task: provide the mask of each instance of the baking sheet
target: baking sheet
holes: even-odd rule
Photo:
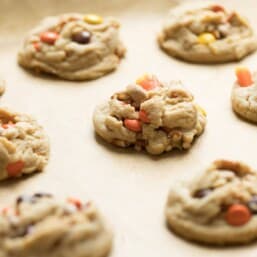
[[[34,115],[47,131],[51,141],[51,156],[49,164],[43,173],[18,180],[0,183],[0,206],[8,205],[18,194],[39,191],[49,191],[60,197],[71,195],[85,199],[92,199],[105,215],[115,234],[115,242],[111,257],[141,257],[222,256],[241,256],[256,257],[257,244],[240,247],[220,248],[205,247],[187,242],[169,232],[165,225],[163,211],[169,189],[172,181],[194,175],[216,158],[240,159],[257,169],[257,139],[256,126],[242,121],[233,114],[230,105],[230,92],[234,78],[234,68],[236,63],[221,65],[195,65],[182,62],[169,57],[159,50],[155,40],[156,35],[169,8],[175,5],[179,1],[164,0],[160,1],[152,0],[65,0],[36,0],[0,0],[0,74],[7,82],[7,91],[0,101],[1,105],[8,106],[16,110]],[[145,72],[151,72],[159,76],[162,80],[181,79],[208,113],[208,122],[205,133],[196,141],[192,149],[187,152],[168,153],[158,157],[151,157],[144,153],[138,153],[132,150],[123,150],[109,146],[95,136],[91,120],[95,105],[106,99],[114,92],[122,88]],[[37,77],[19,67],[16,63],[16,54],[25,32],[32,27],[44,16],[70,11],[95,12],[105,15],[113,15],[118,17],[122,22],[121,35],[128,49],[126,58],[116,72],[97,80],[89,82],[67,82],[45,76]],[[250,0],[239,1],[223,0],[218,2],[237,8],[249,17],[253,24],[257,23],[256,9],[257,2]],[[256,69],[257,53],[246,58],[242,63]]]

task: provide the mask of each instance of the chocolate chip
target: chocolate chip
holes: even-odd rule
[[[16,200],[16,205],[19,205],[22,201],[23,203],[24,197],[23,196],[19,196]]]
[[[36,192],[33,196],[33,197],[38,198],[47,197],[51,198],[52,196],[52,194],[41,192],[37,193]]]
[[[72,35],[72,41],[74,41],[80,44],[88,44],[90,41],[91,37],[91,33],[87,31],[82,31],[78,33]]]
[[[257,195],[253,196],[252,199],[247,203],[249,204],[247,204],[252,213],[257,214]]]
[[[50,197],[48,198],[52,197],[52,195],[48,193],[45,193],[42,192],[38,193],[33,194],[35,195],[29,196],[25,195],[19,196],[16,200],[16,204],[17,206],[23,202],[35,203],[37,199],[37,198],[48,197]]]
[[[208,188],[204,189],[201,189],[195,192],[193,196],[193,197],[198,198],[202,198],[206,196],[212,192],[212,190]]]

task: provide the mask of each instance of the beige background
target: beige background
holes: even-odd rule
[[[111,257],[137,257],[220,256],[239,256],[256,257],[256,245],[227,249],[202,247],[185,241],[175,236],[167,230],[164,223],[163,210],[169,188],[174,179],[192,176],[216,158],[225,158],[240,159],[257,168],[257,138],[256,127],[237,118],[230,109],[230,91],[234,78],[234,67],[238,64],[217,65],[213,66],[188,64],[168,57],[158,49],[155,39],[156,35],[169,8],[174,5],[175,1],[139,0],[89,1],[75,0],[71,1],[51,0],[0,0],[0,74],[7,82],[7,91],[1,100],[1,105],[8,106],[20,111],[33,114],[45,128],[51,140],[51,160],[44,173],[16,181],[4,182],[0,184],[0,206],[8,205],[18,194],[43,190],[55,193],[60,197],[71,195],[95,201],[107,218],[115,234],[115,245]],[[94,106],[145,72],[153,72],[163,80],[182,79],[208,113],[208,122],[205,133],[196,142],[193,148],[188,152],[167,154],[154,158],[142,153],[110,147],[95,137],[91,120]],[[36,24],[40,18],[46,15],[61,13],[66,11],[96,12],[101,14],[118,16],[122,23],[122,37],[128,49],[127,56],[117,71],[103,78],[90,82],[75,83],[62,81],[47,77],[36,77],[18,67],[16,63],[16,54],[24,33]],[[256,0],[228,0],[218,2],[237,8],[249,17],[253,24],[257,24]],[[256,69],[257,53],[242,62]]]

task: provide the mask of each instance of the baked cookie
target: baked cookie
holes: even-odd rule
[[[215,245],[238,244],[247,243],[257,238],[257,173],[245,164],[237,161],[217,160],[200,176],[196,179],[192,181],[175,185],[170,192],[166,208],[166,215],[168,224],[172,230],[184,238],[196,241]]]
[[[0,96],[2,96],[4,94],[5,90],[5,81],[0,79]]]
[[[31,117],[27,115],[13,112],[5,108],[0,108],[0,180],[2,180],[11,177],[17,177],[39,171],[42,171],[48,160],[49,150],[49,145],[47,136],[45,135],[41,126]]]
[[[107,255],[111,247],[112,235],[106,227],[101,217],[93,203],[89,202],[85,204],[76,199],[70,198],[64,202],[60,202],[51,195],[43,193],[37,193],[31,196],[19,196],[11,208],[4,208],[0,217],[0,257],[59,257],[103,257]]]
[[[183,5],[171,10],[170,14],[164,25],[162,30],[158,37],[158,41],[162,49],[169,54],[187,61],[199,63],[219,63],[239,60],[257,49],[257,39],[251,27],[245,18],[236,12],[227,10],[223,6],[212,3],[208,3],[191,3]]]
[[[252,122],[253,122],[257,123],[257,72],[253,73],[252,73],[245,67],[238,67],[236,70],[237,80],[234,85],[232,90],[232,94],[231,98],[233,110],[240,116]]]
[[[98,78],[116,69],[125,53],[125,49],[119,38],[119,22],[112,18],[105,18],[92,14],[85,15],[74,13],[45,18],[37,27],[30,32],[26,38],[23,46],[18,55],[18,61],[20,65],[38,72],[43,72],[53,74],[61,78],[69,80],[86,80]]]
[[[182,149],[189,149],[191,146],[195,137],[200,135],[204,129],[206,121],[206,114],[203,109],[194,102],[192,94],[184,88],[180,82],[174,81],[167,84],[161,82],[154,76],[150,75],[146,75],[129,85],[125,90],[114,94],[109,101],[97,107],[93,116],[94,126],[97,134],[108,142],[121,147],[126,147],[133,146],[137,150],[145,149],[149,154],[160,154],[166,151],[170,151],[175,148]]]

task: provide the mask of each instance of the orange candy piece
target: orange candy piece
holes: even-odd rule
[[[130,130],[136,132],[140,132],[142,130],[142,126],[139,120],[133,119],[125,119],[124,122],[125,127]]]
[[[55,32],[49,31],[45,31],[47,32],[42,32],[40,35],[40,40],[45,43],[53,45],[58,38],[59,36],[59,34]]]
[[[8,129],[9,127],[14,126],[14,123],[11,121],[10,121],[7,123],[2,124],[2,126],[4,129]]]
[[[142,76],[141,78],[137,79],[136,83],[142,87],[146,90],[148,91],[153,89],[159,86],[160,86],[160,82],[153,76],[147,75]]]
[[[150,121],[148,117],[146,112],[144,110],[140,110],[139,113],[139,117],[142,122],[146,123],[150,123]]]
[[[223,6],[219,5],[213,5],[211,8],[212,11],[217,12],[224,12],[225,10]]]
[[[253,84],[252,75],[248,68],[246,67],[237,67],[235,73],[236,71],[237,80],[239,85],[243,87],[245,87],[249,86]]]
[[[35,42],[34,41],[33,46],[36,51],[40,51],[41,50],[41,46],[40,46],[39,42]]]
[[[9,163],[6,168],[7,172],[10,178],[11,177],[15,177],[21,174],[21,172],[25,165],[23,161],[21,160],[11,163]]]
[[[245,224],[250,220],[252,215],[248,207],[242,204],[234,204],[230,206],[226,213],[225,217],[226,221],[229,225],[236,226],[241,226]]]
[[[7,122],[9,123],[2,124],[2,128],[7,129],[15,124],[11,121]]]
[[[69,202],[77,207],[77,209],[81,209],[82,205],[81,201],[78,199],[71,197],[67,199],[68,201]]]

